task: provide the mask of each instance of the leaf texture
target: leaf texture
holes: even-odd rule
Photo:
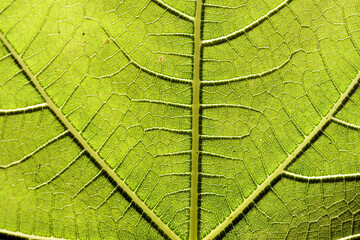
[[[0,233],[0,237],[21,237],[32,239],[324,239],[356,238],[360,235],[360,89],[360,4],[358,0],[337,1],[261,0],[249,1],[177,0],[101,1],[5,0],[0,2]]]

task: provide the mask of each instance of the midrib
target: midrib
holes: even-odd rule
[[[193,240],[197,239],[198,235],[198,187],[199,175],[198,171],[199,159],[199,124],[200,96],[200,70],[201,46],[202,42],[201,37],[201,30],[202,8],[202,0],[196,0],[196,9],[194,25],[194,47],[193,70],[193,76],[192,87],[193,91],[192,108],[192,158],[191,181],[191,194],[190,217],[190,239]]]

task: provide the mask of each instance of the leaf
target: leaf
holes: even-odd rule
[[[0,4],[0,182],[0,237],[38,239],[215,239],[320,239],[356,238],[360,236],[360,89],[360,2],[355,0],[339,1],[260,0],[252,1],[177,0],[101,1],[90,0],[46,1],[2,0]]]

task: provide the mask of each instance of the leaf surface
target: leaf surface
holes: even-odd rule
[[[357,0],[337,1],[300,1],[296,0],[274,1],[151,0],[127,1],[37,1],[7,0],[0,3],[0,196],[0,235],[36,239],[212,239],[216,238],[233,239],[333,239],[357,237],[360,233],[360,154],[360,89],[360,4]]]

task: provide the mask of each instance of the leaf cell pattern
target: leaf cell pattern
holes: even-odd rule
[[[275,0],[235,1],[217,0],[139,0],[105,1],[2,0],[0,4],[0,196],[0,237],[23,237],[31,239],[232,239],[329,239],[360,237],[360,89],[360,5],[359,1]]]

